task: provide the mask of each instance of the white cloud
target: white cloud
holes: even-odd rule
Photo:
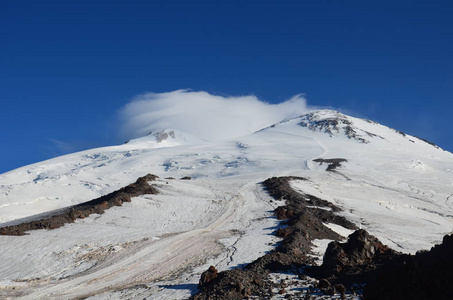
[[[185,90],[177,90],[172,92],[162,93],[147,93],[139,96],[125,106],[120,112],[122,122],[121,135],[127,139],[143,136],[153,131],[164,129],[172,129],[195,135],[207,140],[219,140],[237,137],[249,134],[288,118],[297,116],[308,111],[306,101],[301,95],[297,95],[282,103],[276,104],[271,104],[261,101],[254,96],[225,97],[213,95],[203,91],[197,92]]]

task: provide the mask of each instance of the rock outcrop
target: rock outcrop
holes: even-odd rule
[[[217,278],[218,274],[218,270],[213,266],[210,266],[208,270],[202,273],[201,276],[198,287],[199,289],[203,289],[204,286],[216,278]]]
[[[327,165],[326,171],[333,171],[338,168],[341,167],[343,162],[347,162],[347,159],[341,158],[335,158],[327,159],[319,158],[312,161],[317,162],[321,165],[324,163],[328,164]]]
[[[362,272],[364,267],[368,270],[374,269],[399,253],[382,244],[378,239],[361,228],[350,235],[346,243],[341,243],[337,241],[330,242],[326,250],[321,268],[325,274],[337,276],[344,274],[352,274]]]
[[[370,300],[387,299],[391,300],[422,299],[453,299],[453,234],[444,236],[442,244],[434,246],[430,251],[420,251],[415,255],[407,255],[403,256],[399,259],[385,265],[376,278],[368,283],[364,290],[364,300]]]
[[[154,181],[157,177],[156,175],[148,174],[148,175],[138,178],[136,182],[104,196],[82,203],[72,206],[36,216],[36,219],[28,218],[21,223],[19,219],[14,222],[19,224],[2,227],[0,229],[0,235],[17,235],[15,236],[25,235],[27,231],[41,229],[53,229],[61,227],[68,223],[72,223],[77,219],[87,218],[90,214],[102,214],[106,210],[114,206],[120,206],[125,202],[130,202],[132,197],[134,197],[146,194],[157,194],[158,190],[154,187],[148,184],[148,181]]]
[[[219,272],[216,278],[208,282],[199,285],[200,292],[192,297],[192,299],[243,299],[249,296],[254,296],[263,299],[271,297],[274,284],[267,279],[270,272],[278,272],[296,269],[314,264],[313,258],[310,254],[313,239],[329,239],[338,240],[342,237],[327,227],[322,222],[333,223],[352,229],[356,228],[353,224],[342,217],[335,214],[340,209],[331,203],[311,195],[298,193],[290,185],[290,180],[308,180],[300,177],[273,177],[263,182],[263,186],[274,199],[286,201],[286,205],[275,209],[274,213],[285,227],[280,228],[275,233],[283,239],[276,248],[276,249],[252,262],[242,269],[236,269]]]

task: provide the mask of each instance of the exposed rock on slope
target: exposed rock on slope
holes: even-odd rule
[[[332,136],[341,132],[345,135],[350,139],[356,140],[362,143],[369,143],[369,140],[363,138],[364,134],[369,137],[377,136],[369,132],[363,131],[361,135],[359,132],[362,131],[355,127],[353,123],[349,120],[347,116],[338,112],[330,111],[331,116],[326,118],[320,118],[319,113],[315,112],[307,114],[301,117],[299,125],[307,128],[313,131],[317,131],[326,133]]]
[[[364,291],[364,299],[368,300],[387,299],[403,300],[408,299],[453,299],[453,235],[448,235],[443,237],[443,243],[435,246],[429,251],[419,252],[415,256],[405,255],[400,259],[386,265],[382,269],[378,277],[367,285]]]
[[[401,254],[384,245],[375,237],[360,229],[350,235],[347,242],[343,243],[336,241],[330,243],[325,253],[322,266],[318,267],[314,266],[313,259],[309,256],[312,239],[340,239],[339,235],[327,228],[323,223],[334,223],[352,229],[356,226],[333,213],[339,209],[327,201],[308,195],[301,194],[293,190],[289,184],[290,180],[307,180],[299,177],[275,177],[265,181],[263,184],[271,196],[280,200],[286,200],[286,205],[279,207],[274,211],[278,219],[285,220],[286,228],[281,228],[275,233],[284,239],[275,250],[259,258],[242,269],[235,269],[217,273],[214,267],[203,273],[199,287],[201,291],[191,299],[242,299],[252,296],[268,299],[273,295],[272,290],[276,284],[267,279],[270,272],[294,271],[303,268],[307,274],[318,279],[318,289],[326,294],[340,293],[346,299],[345,293],[354,286],[366,285],[364,299],[453,299],[452,281],[453,275],[453,235],[446,236],[442,245],[438,245],[428,252],[421,252],[414,256]],[[329,211],[312,207],[330,207]],[[286,292],[282,289],[282,298]]]
[[[36,218],[30,217],[35,220],[27,221],[31,218],[27,218],[23,223],[18,220],[14,221],[15,223],[19,222],[19,224],[2,227],[0,229],[0,235],[22,235],[26,234],[26,231],[41,229],[53,229],[61,227],[68,223],[72,223],[77,219],[87,218],[90,214],[102,214],[107,209],[113,206],[121,206],[123,202],[130,202],[132,197],[147,194],[157,194],[158,192],[156,188],[148,184],[148,181],[154,181],[157,177],[156,175],[148,174],[148,175],[138,178],[136,182],[124,187],[119,190],[93,200],[45,214],[36,216]]]
[[[153,132],[149,133],[149,135],[153,135],[155,138],[157,143],[161,143],[162,141],[166,140],[170,137],[174,139],[176,138],[175,132],[172,130],[167,132],[164,130],[160,130],[162,131]]]
[[[322,266],[318,267],[316,266],[307,269],[307,273],[312,276],[321,280],[319,281],[325,283],[320,287],[322,291],[328,294],[333,293],[333,287],[340,285],[347,289],[351,289],[355,286],[360,286],[366,284],[375,278],[382,270],[382,266],[399,258],[403,255],[395,251],[384,245],[375,237],[369,234],[365,230],[360,229],[349,235],[347,242],[343,243],[336,241],[329,243],[325,253]]]
[[[191,298],[194,299],[242,299],[248,296],[257,296],[261,298],[269,298],[272,294],[273,283],[268,280],[269,273],[296,269],[313,264],[315,260],[309,255],[312,245],[312,239],[341,239],[342,237],[327,227],[322,222],[333,223],[355,230],[355,226],[344,218],[333,213],[340,210],[331,203],[313,196],[299,193],[293,190],[290,185],[290,180],[308,180],[300,177],[273,177],[263,182],[263,186],[273,198],[280,200],[286,200],[286,205],[277,208],[274,212],[279,220],[283,220],[287,227],[280,229],[275,233],[283,239],[276,249],[252,262],[243,269],[234,269],[218,273],[216,278],[208,282],[200,281],[201,292]],[[321,208],[329,208],[328,210]]]
[[[218,277],[218,271],[214,266],[210,266],[209,269],[201,274],[201,278],[200,279],[198,288],[202,290],[204,286],[213,280]]]
[[[369,270],[375,268],[386,260],[397,254],[398,253],[384,245],[375,237],[368,234],[365,230],[361,229],[356,231],[348,237],[347,243],[331,242],[328,246],[325,253],[323,263],[321,268],[326,272],[334,275],[360,273],[364,267]]]
[[[319,158],[312,161],[317,162],[321,165],[324,163],[325,163],[328,165],[326,169],[326,171],[333,171],[337,168],[341,167],[343,162],[347,162],[347,159],[341,158],[337,158],[327,159]]]

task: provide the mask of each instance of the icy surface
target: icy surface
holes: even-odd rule
[[[272,176],[297,175],[309,180],[291,182],[294,189],[332,202],[344,210],[340,213],[396,250],[408,253],[430,248],[453,229],[453,155],[418,139],[370,121],[350,117],[331,111],[320,111],[277,124],[248,136],[212,143],[178,132],[164,131],[131,141],[123,145],[89,150],[60,157],[14,170],[0,176],[0,224],[6,222],[83,202],[106,194],[135,181],[139,177],[152,172],[160,177],[154,184],[161,194],[137,197],[120,207],[111,208],[101,215],[94,215],[52,231],[39,230],[20,237],[0,236],[0,298],[43,299],[76,299],[86,297],[90,299],[184,299],[196,291],[199,275],[212,264],[220,271],[248,263],[270,250],[277,240],[272,234],[278,224],[271,211],[282,202],[273,201],[262,189],[259,183]],[[326,171],[327,165],[314,162],[316,158],[343,158],[348,160],[332,172]],[[314,253],[321,257],[328,241],[315,241]],[[345,237],[348,231],[331,224],[326,224]],[[179,180],[188,175],[193,180]]]

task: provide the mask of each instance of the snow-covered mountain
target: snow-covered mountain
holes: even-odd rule
[[[151,184],[159,190],[159,194],[134,197],[131,202],[107,210],[102,214],[94,214],[57,229],[32,231],[26,236],[0,236],[0,295],[7,298],[36,299],[139,299],[185,299],[195,290],[201,272],[211,265],[222,271],[249,263],[273,248],[278,240],[272,233],[278,224],[271,211],[284,202],[272,200],[259,183],[273,176],[300,176],[309,180],[291,180],[292,189],[329,201],[342,209],[338,214],[377,237],[385,244],[398,251],[410,253],[431,247],[453,230],[453,154],[420,139],[368,120],[355,118],[330,110],[320,110],[278,123],[249,135],[213,143],[175,130],[162,130],[117,146],[94,149],[63,156],[17,169],[0,175],[0,228],[34,219],[36,215],[82,203],[115,191],[150,172],[160,177]],[[328,241],[316,240],[313,255],[322,254]],[[326,225],[346,237],[351,231],[336,225]]]
[[[154,148],[171,147],[185,145],[193,145],[202,143],[206,143],[206,141],[202,139],[192,135],[175,130],[168,129],[164,129],[154,132],[150,132],[147,136],[127,141],[126,143],[132,144],[143,147],[150,148]]]

